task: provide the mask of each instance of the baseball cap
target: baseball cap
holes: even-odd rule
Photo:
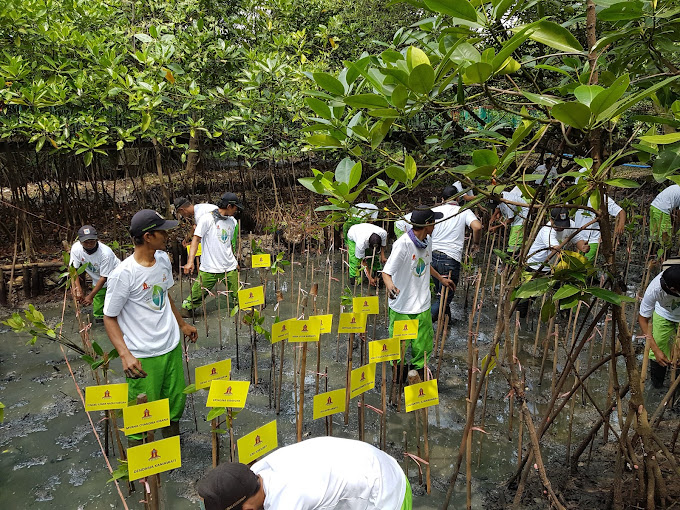
[[[168,230],[177,227],[179,222],[175,220],[167,220],[157,212],[149,209],[143,209],[136,213],[132,218],[129,231],[132,237],[138,237],[147,232],[151,232],[157,230]]]
[[[213,469],[202,479],[197,483],[197,491],[203,499],[206,510],[241,510],[243,503],[249,498],[257,493],[260,487],[259,477],[245,464],[228,462],[220,465]]]
[[[229,205],[235,205],[238,209],[243,210],[243,204],[236,194],[231,192],[225,192],[222,196],[217,206],[221,208],[225,208]]]
[[[447,199],[460,193],[462,190],[458,189],[458,187],[454,185],[449,185],[443,188],[442,195],[444,199]]]
[[[435,212],[428,208],[416,208],[411,214],[411,224],[415,227],[422,227],[433,223],[437,220],[443,218],[443,213],[439,212]]]
[[[175,210],[182,208],[182,207],[191,203],[189,199],[185,197],[179,197],[175,199],[173,203]]]
[[[93,226],[89,225],[83,225],[78,231],[78,240],[81,241],[94,240],[98,239],[98,234],[96,230]]]
[[[551,210],[551,217],[554,227],[565,228],[570,227],[571,224],[567,208],[558,207]]]

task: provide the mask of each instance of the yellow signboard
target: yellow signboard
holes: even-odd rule
[[[384,340],[378,340],[369,342],[369,363],[375,363],[396,360],[400,359],[400,339],[396,338],[391,338]]]
[[[211,384],[206,405],[208,407],[217,407],[244,408],[250,384],[250,381],[214,380]]]
[[[125,427],[124,431],[126,435],[136,434],[146,431],[165,427],[170,425],[169,399],[164,399],[126,407],[123,410],[123,416]]]
[[[320,334],[331,333],[332,327],[333,318],[333,314],[329,314],[325,315],[321,315],[311,316],[309,318],[310,321],[318,323],[319,329]]]
[[[379,300],[378,296],[371,296],[367,297],[353,297],[353,311],[357,313],[374,314],[379,314]]]
[[[251,256],[252,264],[252,268],[266,268],[271,266],[271,254],[254,254]]]
[[[350,398],[354,398],[359,395],[375,387],[375,382],[376,364],[367,364],[351,371]]]
[[[213,380],[226,379],[230,379],[231,363],[231,359],[220,361],[195,368],[195,385],[197,389],[208,388]]]
[[[264,290],[262,285],[258,287],[248,288],[240,290],[238,292],[239,305],[240,309],[248,309],[258,305],[264,305],[265,301],[264,296]]]
[[[346,393],[346,389],[342,388],[342,389],[335,390],[319,394],[314,396],[313,407],[313,419],[319,419],[333,414],[345,412],[346,408],[345,403]]]
[[[129,479],[132,481],[166,471],[181,467],[180,439],[178,435],[164,439],[155,441],[127,449]]]
[[[262,456],[278,447],[277,426],[277,421],[275,420],[261,427],[237,440],[238,454],[239,463],[248,464]]]
[[[362,313],[341,313],[339,322],[338,333],[362,333],[366,331],[366,325],[367,315]]]
[[[121,383],[119,384],[111,384],[95,386],[90,386],[85,388],[85,410],[89,412],[91,411],[117,409],[121,409],[128,406],[128,383]]]
[[[314,342],[319,341],[320,332],[319,328],[319,324],[317,321],[305,320],[289,320],[288,330],[290,331],[288,341],[291,342]]]
[[[428,381],[413,385],[405,386],[404,389],[406,412],[409,412],[439,404],[438,387],[436,378]]]
[[[271,339],[271,343],[274,344],[279,342],[283,340],[289,340],[289,326],[293,319],[282,321],[272,324]]]
[[[392,336],[401,340],[412,339],[418,338],[417,336],[419,321],[418,319],[412,319],[410,320],[402,320],[394,321],[393,330]]]

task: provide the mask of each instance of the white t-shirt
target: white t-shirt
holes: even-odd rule
[[[663,212],[669,214],[673,210],[680,207],[680,185],[675,184],[668,187],[658,194],[652,202],[651,205]]]
[[[554,229],[550,224],[542,227],[539,231],[529,251],[529,258],[526,264],[536,270],[550,257],[552,247],[558,247],[562,241],[571,235],[573,227],[573,221],[571,221],[571,228],[566,228],[560,232]],[[548,271],[550,266],[546,264],[541,271]],[[553,262],[555,261],[553,257]]]
[[[584,229],[575,236],[574,241],[584,241],[588,243],[599,243],[601,238],[599,222],[595,222]],[[587,210],[578,209],[575,215],[574,222],[577,229],[593,220],[596,216],[596,214]],[[612,198],[607,197],[607,203],[608,213],[612,216],[616,217],[622,209]],[[588,207],[593,207],[590,198],[588,201]]]
[[[377,220],[379,212],[378,206],[374,204],[368,203],[356,203],[350,210],[350,214],[355,217],[357,217],[368,220]]]
[[[163,251],[155,251],[156,263],[150,267],[143,266],[136,262],[133,254],[126,258],[108,277],[108,284],[103,313],[109,317],[117,317],[126,344],[132,354],[138,358],[147,358],[161,355],[171,351],[178,345],[180,337],[179,326],[168,301],[168,291],[174,284],[171,263],[167,253]]]
[[[397,234],[397,230],[404,233],[412,228],[411,222],[410,224],[411,213],[408,213],[402,218],[394,222],[394,226],[395,230],[395,234]]]
[[[98,280],[102,277],[108,278],[111,273],[121,262],[111,249],[100,241],[98,241],[98,247],[97,251],[90,255],[84,249],[78,240],[71,246],[70,257],[70,264],[77,269],[82,265],[86,266],[85,272],[91,277],[93,286],[96,286]],[[105,289],[109,283],[104,283]]]
[[[394,284],[400,291],[396,298],[389,300],[389,307],[397,313],[406,314],[415,314],[420,313],[430,308],[430,266],[432,258],[431,240],[428,235],[428,244],[426,248],[422,249],[417,248],[408,235],[403,235],[393,244],[391,253],[383,269],[383,273],[389,274],[392,278]]]
[[[214,210],[219,208],[216,205],[207,203],[194,204],[194,224],[197,225],[202,216],[213,211]]]
[[[453,185],[458,191],[458,193],[462,193],[464,188],[463,183],[462,185],[461,181],[456,181]],[[464,196],[470,196],[470,197],[474,196],[473,192],[471,189],[466,191],[463,195]]]
[[[265,495],[264,510],[400,510],[406,488],[406,478],[401,468],[393,457],[364,442],[332,437],[317,437],[276,450],[254,464],[251,471],[262,477]]]
[[[659,273],[651,282],[646,290],[641,303],[639,314],[644,317],[648,318],[652,317],[654,311],[663,318],[676,323],[680,322],[680,297],[674,297],[664,291],[661,286],[660,280],[663,273]]]
[[[444,217],[435,224],[432,236],[432,250],[442,252],[460,263],[462,258],[465,233],[465,228],[470,226],[472,222],[478,220],[475,214],[469,209],[463,210],[457,205],[445,204],[433,208],[434,213],[439,212],[444,213]]]
[[[387,239],[387,232],[380,227],[369,223],[362,223],[351,226],[348,232],[348,239],[356,243],[355,256],[358,259],[363,259],[366,255],[366,251],[369,246],[369,239],[372,234],[378,234],[381,238],[381,246],[385,248]]]
[[[232,216],[216,221],[212,214],[204,214],[199,221],[193,235],[201,237],[202,252],[199,270],[210,273],[222,273],[236,269],[237,265],[237,261],[233,253],[232,242],[237,225],[237,221]]]

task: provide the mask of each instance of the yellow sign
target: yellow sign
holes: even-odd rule
[[[208,388],[213,380],[226,379],[230,379],[231,363],[231,359],[224,360],[195,368],[195,385],[197,389]]]
[[[309,319],[310,321],[318,323],[319,329],[320,334],[331,333],[333,318],[333,314],[328,314],[326,315],[322,315],[310,316]]]
[[[212,381],[206,405],[208,407],[217,407],[244,408],[250,384],[249,381],[216,380]]]
[[[366,314],[360,313],[341,313],[339,322],[338,333],[362,333],[366,331],[366,322],[367,318]]]
[[[370,296],[368,297],[357,297],[353,298],[353,311],[357,313],[374,314],[379,314],[379,300],[378,296]]]
[[[89,412],[91,411],[117,409],[121,409],[128,406],[128,383],[123,383],[119,384],[113,384],[85,387],[85,410]]]
[[[264,290],[262,285],[258,287],[248,288],[238,291],[239,305],[240,309],[248,309],[258,305],[264,305],[265,301],[264,296]]]
[[[418,338],[417,336],[419,321],[418,319],[412,319],[410,320],[402,320],[394,321],[393,330],[393,337],[401,340],[412,339]]]
[[[375,378],[376,368],[375,364],[368,364],[351,371],[350,398],[354,398],[359,395],[375,387]]]
[[[180,439],[178,435],[164,439],[155,441],[127,449],[129,479],[132,481],[166,471],[181,467]]]
[[[251,256],[252,264],[252,268],[264,268],[271,267],[271,254],[254,254]]]
[[[124,431],[125,435],[129,435],[165,427],[170,425],[169,401],[167,398],[161,400],[130,406],[123,409],[123,415],[125,427]]]
[[[247,464],[255,460],[278,447],[277,426],[277,421],[274,420],[269,423],[261,427],[237,440],[238,454],[239,463]]]
[[[317,321],[305,320],[289,320],[288,330],[290,331],[288,341],[291,342],[307,342],[311,341],[314,342],[319,341],[320,332],[319,328],[319,324]]]
[[[404,389],[406,412],[409,412],[439,404],[438,387],[436,378],[432,380],[413,385],[405,386]]]
[[[282,321],[272,324],[271,339],[271,343],[274,344],[279,342],[283,340],[289,340],[289,326],[293,319]]]
[[[378,340],[369,342],[369,363],[375,363],[396,360],[400,359],[400,339],[396,338],[391,338],[384,340]]]
[[[313,407],[313,419],[319,419],[333,414],[345,412],[346,406],[345,407],[346,389],[342,388],[342,389],[335,390],[319,394],[314,396]]]

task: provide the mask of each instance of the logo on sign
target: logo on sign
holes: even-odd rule
[[[286,326],[287,325],[283,324],[281,329],[282,333],[283,331],[287,331]]]
[[[103,397],[101,398],[111,398],[110,393],[109,389],[108,391],[107,389],[104,393]]]
[[[255,443],[253,444],[257,445],[261,443],[261,439],[259,435],[258,434],[255,438]]]
[[[356,320],[355,317],[352,317],[351,322],[351,324],[356,324]]]
[[[406,323],[403,328],[403,331],[408,331],[408,326]]]
[[[158,454],[158,453],[157,449],[153,448],[151,452],[151,458],[150,456],[149,460],[152,460],[160,458],[160,457]]]
[[[365,381],[365,372],[362,371],[360,381]]]
[[[226,390],[224,394],[227,395],[231,395],[232,393],[232,388],[230,385]]]
[[[382,350],[383,352],[388,350],[388,349],[386,345],[387,344],[383,344]]]
[[[327,405],[332,405],[333,401],[332,403],[332,398],[329,396],[327,400]]]
[[[151,417],[149,409],[147,409],[149,408],[145,409],[143,414],[143,418],[149,418]]]
[[[308,328],[306,324],[304,325],[303,326],[302,331],[304,332],[308,332]]]
[[[425,396],[424,389],[422,388],[420,388],[419,393],[419,397]]]

